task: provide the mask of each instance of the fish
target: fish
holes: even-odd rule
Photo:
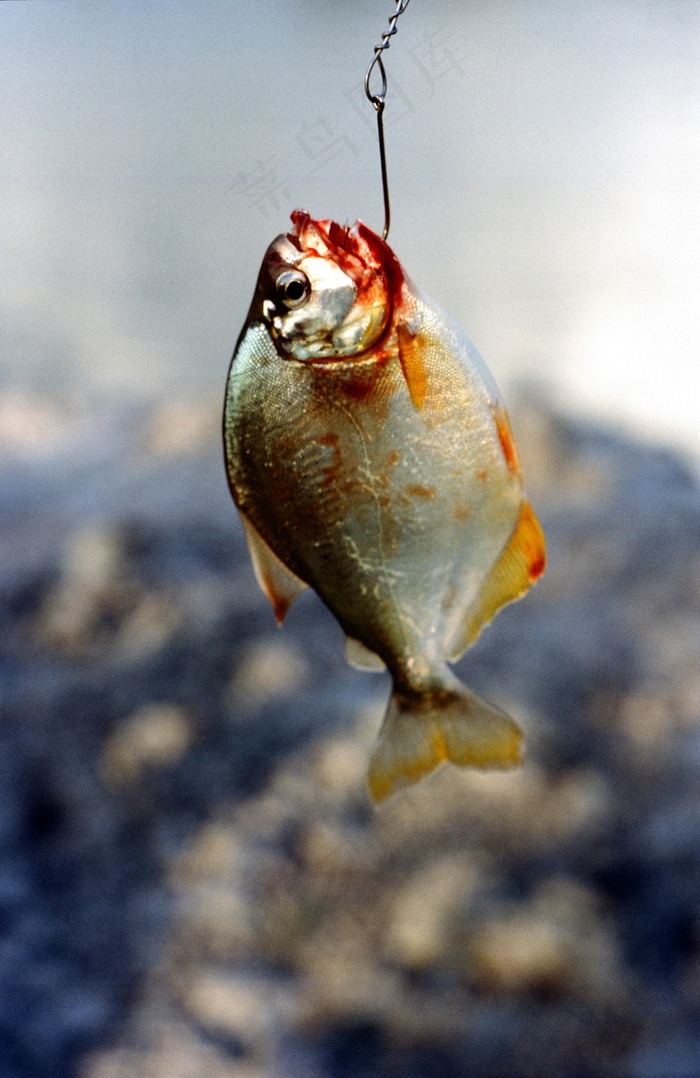
[[[226,386],[223,428],[227,479],[243,525],[255,573],[280,626],[291,604],[306,587],[314,590],[344,629],[348,662],[368,671],[388,668],[393,681],[390,701],[369,764],[367,782],[371,798],[377,803],[447,762],[463,767],[504,770],[522,763],[523,733],[511,717],[470,690],[450,669],[502,606],[524,595],[545,569],[545,536],[524,490],[518,453],[505,407],[487,366],[463,329],[413,285],[390,246],[360,220],[349,226],[295,210],[290,231],[275,238],[265,253],[250,309],[235,348]]]

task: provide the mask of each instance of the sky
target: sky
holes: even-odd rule
[[[0,5],[0,385],[56,392],[151,395],[223,391],[228,360],[248,307],[262,255],[296,208],[381,229],[383,217],[374,114],[362,92],[363,74],[395,4],[372,0],[4,0]],[[561,407],[679,447],[700,461],[698,406],[700,339],[700,0],[411,0],[388,53],[387,147],[392,204],[391,243],[413,281],[450,311],[473,337],[503,388],[534,381]]]

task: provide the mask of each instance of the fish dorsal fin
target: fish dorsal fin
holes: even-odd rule
[[[449,661],[456,661],[468,646],[475,642],[484,626],[489,623],[501,607],[521,597],[545,570],[545,540],[541,527],[529,502],[525,500],[522,504],[517,525],[508,543],[474,603],[469,610],[460,632],[450,650]]]
[[[403,322],[399,322],[397,329],[399,356],[402,370],[411,398],[416,409],[420,410],[423,406],[427,390],[427,371],[422,354],[425,343],[420,332],[413,332],[409,326]]]
[[[385,670],[385,664],[381,658],[356,639],[346,635],[346,659],[348,663],[358,669],[367,671],[378,672]]]
[[[308,585],[287,568],[261,537],[258,532],[242,512],[241,517],[253,566],[257,580],[262,590],[272,604],[277,622],[280,626],[291,604]]]

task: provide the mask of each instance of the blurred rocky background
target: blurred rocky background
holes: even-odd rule
[[[564,418],[530,391],[511,407],[532,495],[549,539],[549,573],[525,600],[503,611],[457,670],[477,689],[512,712],[528,731],[528,761],[517,774],[491,775],[445,770],[373,811],[365,794],[364,772],[389,691],[388,679],[346,667],[340,629],[312,593],[300,598],[280,631],[254,581],[225,482],[219,442],[219,401],[184,398],[121,407],[88,407],[26,393],[7,394],[0,410],[1,611],[0,840],[0,1073],[3,1078],[597,1078],[686,1078],[700,1068],[700,500],[695,478],[675,454]]]

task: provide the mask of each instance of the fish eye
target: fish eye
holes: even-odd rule
[[[277,277],[275,284],[278,297],[285,306],[290,309],[300,306],[307,298],[310,292],[310,285],[307,277],[300,270],[286,270]]]

